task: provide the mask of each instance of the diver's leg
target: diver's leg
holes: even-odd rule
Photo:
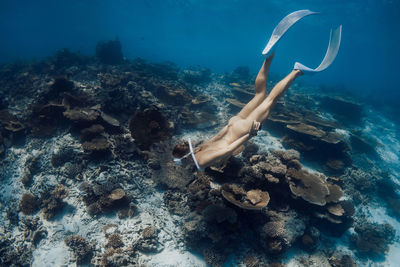
[[[249,115],[248,119],[257,121],[262,123],[269,115],[272,108],[277,101],[290,86],[295,79],[303,73],[299,70],[292,70],[292,72],[286,76],[286,77],[276,84],[269,94],[261,104]]]
[[[272,54],[266,58],[261,68],[258,73],[255,83],[255,89],[256,93],[254,97],[246,104],[238,114],[237,116],[238,116],[244,119],[248,117],[251,112],[259,105],[263,102],[266,97],[266,86],[269,70],[274,54]]]
[[[266,84],[268,79],[268,75],[271,63],[274,56],[274,53],[272,54],[266,58],[261,68],[260,69],[256,78],[255,85],[256,94],[261,93],[266,93]]]

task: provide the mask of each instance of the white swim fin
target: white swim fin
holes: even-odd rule
[[[267,56],[268,56],[273,52],[273,48],[275,47],[279,40],[291,26],[292,26],[299,20],[306,16],[314,14],[318,14],[318,12],[314,12],[309,10],[299,10],[294,12],[293,12],[288,15],[282,19],[279,23],[274,29],[270,38],[267,44],[262,53],[262,55]]]
[[[294,68],[295,69],[301,70],[304,74],[313,74],[324,70],[331,65],[331,64],[334,60],[338,52],[340,46],[341,40],[342,25],[341,24],[338,28],[330,32],[330,38],[328,48],[324,58],[321,63],[317,68],[313,69],[310,68],[298,62],[295,63]]]

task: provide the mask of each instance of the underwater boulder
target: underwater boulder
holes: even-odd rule
[[[171,133],[171,127],[169,122],[165,116],[156,108],[152,107],[153,108],[148,108],[143,111],[137,111],[129,120],[129,128],[132,137],[141,149],[149,149],[150,145],[159,141],[164,140],[170,137]]]
[[[115,65],[120,64],[124,62],[124,58],[123,55],[120,41],[117,39],[116,40],[102,41],[98,42],[96,46],[96,56],[99,61],[104,64]]]

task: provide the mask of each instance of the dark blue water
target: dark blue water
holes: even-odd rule
[[[308,9],[321,12],[321,15],[308,17],[293,27],[280,43],[273,66],[272,72],[282,75],[290,71],[296,60],[310,66],[317,66],[323,58],[328,42],[330,28],[343,24],[342,46],[335,62],[326,72],[310,78],[304,78],[304,81],[344,86],[352,92],[376,95],[382,98],[382,93],[398,95],[397,77],[394,73],[398,65],[400,53],[396,47],[400,40],[399,1],[382,0],[320,1],[281,1],[237,0],[233,1],[213,0],[198,1],[194,0],[110,1],[44,1],[0,1],[0,62],[6,62],[17,59],[23,60],[51,55],[60,48],[67,48],[87,54],[93,54],[98,40],[119,38],[123,46],[124,55],[129,59],[140,57],[153,61],[172,61],[181,66],[205,66],[217,72],[230,71],[240,65],[248,65],[253,72],[257,71],[263,59],[261,53],[274,27],[286,14],[299,9]]]

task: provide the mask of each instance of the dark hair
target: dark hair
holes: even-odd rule
[[[189,145],[187,141],[184,142],[179,144],[175,146],[172,152],[173,157],[178,158],[180,158],[187,154],[190,150]]]

